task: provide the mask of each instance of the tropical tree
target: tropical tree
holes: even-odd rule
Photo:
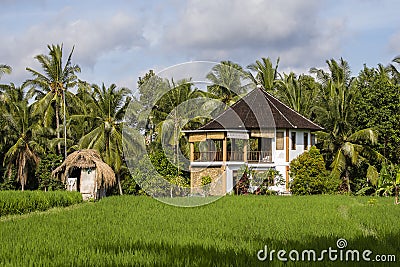
[[[195,119],[189,122],[188,118],[196,116],[191,116],[192,113],[198,113],[198,109],[193,108],[194,103],[199,103],[201,109],[201,104],[205,101],[200,101],[196,102],[194,99],[203,97],[205,93],[197,88],[193,89],[193,84],[187,80],[182,80],[176,85],[173,79],[169,84],[170,89],[157,103],[152,113],[154,118],[158,140],[164,144],[171,146],[174,153],[174,163],[177,164],[179,174],[179,146],[182,135],[180,131],[182,127],[195,123]],[[194,100],[193,102],[189,100]]]
[[[356,84],[357,88],[357,93],[353,109],[357,115],[353,120],[353,125],[357,130],[367,128],[374,127],[379,133],[377,146],[376,147],[379,151],[386,158],[395,164],[400,164],[400,84],[396,84],[392,77],[390,69],[380,64],[375,68],[369,68],[365,66],[358,76]]]
[[[354,80],[350,77],[351,73],[348,63],[341,58],[339,62],[332,59],[327,61],[329,72],[319,69],[311,68],[311,72],[316,74],[322,85],[322,87],[317,99],[317,105],[314,110],[317,115],[317,120],[328,132],[319,132],[319,138],[322,144],[322,150],[332,157],[327,160],[331,163],[332,175],[338,177],[343,177],[349,192],[351,191],[350,184],[350,175],[349,168],[352,166],[359,166],[363,163],[368,165],[367,178],[375,180],[377,171],[371,162],[374,160],[381,160],[382,156],[371,147],[377,143],[377,133],[372,129],[363,129],[355,131],[352,123],[355,115],[353,111],[356,88]]]
[[[263,88],[267,91],[271,92],[275,89],[278,77],[279,77],[278,68],[279,63],[280,59],[278,58],[276,62],[275,67],[274,68],[270,58],[262,58],[261,61],[257,60],[256,61],[256,62],[247,66],[248,69],[256,73],[255,76],[250,72],[248,72],[248,76],[254,83],[255,84],[263,86]]]
[[[3,163],[7,168],[8,175],[11,176],[14,168],[16,171],[17,179],[20,183],[23,192],[29,176],[29,170],[33,170],[40,161],[39,154],[44,152],[44,148],[38,142],[38,133],[40,133],[40,126],[34,116],[26,98],[17,102],[8,102],[9,111],[2,114],[3,119],[7,122],[5,127],[11,146],[5,154]],[[13,99],[13,96],[9,95],[7,99]],[[20,88],[18,91],[22,91]]]
[[[4,114],[8,113],[14,109],[14,104],[23,101],[25,96],[24,90],[23,86],[18,87],[11,83],[9,84],[0,84],[0,112]],[[1,136],[1,141],[0,143],[1,151],[8,150],[11,145],[11,143],[15,141],[12,135],[9,135],[8,122],[4,118],[4,116],[0,117],[1,121],[1,126],[0,130]]]
[[[4,64],[0,64],[0,78],[5,74],[10,74],[12,70],[13,69],[9,66]]]
[[[389,69],[392,73],[392,75],[397,84],[400,84],[400,71],[392,64],[390,64],[389,67]],[[396,57],[391,61],[398,64],[400,64],[400,55]]]
[[[80,121],[85,120],[89,121],[93,128],[79,140],[79,148],[83,149],[84,148],[94,149],[100,152],[105,162],[112,167],[116,175],[120,193],[122,194],[120,179],[120,174],[123,163],[122,132],[123,122],[125,111],[131,100],[132,99],[128,96],[130,92],[128,88],[119,88],[114,84],[107,88],[103,83],[101,87],[93,83],[92,87],[93,91],[87,92],[86,98],[91,100],[87,104],[90,111],[86,114],[76,115],[71,115],[71,121]]]
[[[341,136],[342,144],[336,152],[331,166],[333,176],[338,178],[343,177],[347,187],[347,191],[351,193],[350,180],[350,167],[354,166],[358,167],[364,165],[368,166],[366,174],[367,179],[373,184],[375,184],[379,176],[377,169],[373,164],[375,162],[382,162],[383,156],[374,150],[372,146],[377,143],[377,133],[371,129],[364,129],[353,133],[348,136]]]
[[[316,74],[317,78],[322,84],[321,89],[316,99],[316,105],[314,109],[317,114],[317,121],[326,129],[330,132],[334,138],[340,140],[339,136],[347,135],[351,128],[351,122],[354,115],[352,111],[356,90],[353,81],[348,63],[341,58],[339,63],[333,59],[326,61],[330,72],[326,72],[321,69],[312,68],[309,72]],[[341,142],[335,146],[335,151],[341,146]]]
[[[55,121],[56,137],[60,142],[60,114],[62,114],[64,118],[64,138],[66,138],[66,114],[67,110],[66,101],[69,107],[81,107],[75,95],[68,90],[74,87],[78,81],[76,74],[81,71],[80,66],[72,64],[72,56],[74,49],[73,47],[64,66],[63,63],[63,45],[48,45],[49,53],[48,55],[41,54],[36,56],[35,58],[41,65],[43,73],[30,68],[26,68],[32,75],[35,79],[29,79],[24,84],[33,86],[29,93],[30,97],[36,95],[36,101],[33,106],[33,113],[36,115],[40,114],[42,117],[42,124],[46,127],[53,127]],[[57,143],[58,153],[61,154],[61,142]]]
[[[242,82],[247,76],[242,67],[239,65],[230,61],[221,61],[221,63],[214,66],[211,71],[207,74],[206,78],[213,83],[212,85],[207,87],[207,91],[212,94],[216,96],[224,103],[229,106],[234,103],[237,99],[239,97],[247,92],[247,88],[244,86],[242,86]]]
[[[316,74],[317,78],[318,79],[325,85],[326,83],[331,81],[337,84],[345,86],[349,86],[352,80],[350,67],[347,61],[346,61],[342,58],[340,58],[339,62],[333,59],[327,60],[326,62],[328,66],[330,72],[326,72],[322,69],[312,68],[310,70],[311,73]]]
[[[289,74],[284,73],[283,78],[277,82],[277,89],[276,96],[291,108],[296,111],[308,118],[310,118],[314,104],[314,101],[318,88],[317,84],[312,77],[305,75],[301,75],[297,78],[295,73],[292,72]]]

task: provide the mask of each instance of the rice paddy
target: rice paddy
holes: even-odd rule
[[[392,198],[380,198],[340,196],[306,196],[302,197],[260,196],[229,196],[205,206],[190,208],[170,206],[148,197],[123,196],[106,198],[94,203],[84,203],[66,208],[58,208],[43,212],[36,212],[28,215],[3,217],[0,221],[0,265],[13,266],[45,265],[58,266],[260,266],[294,266],[314,264],[318,266],[339,265],[348,266],[349,262],[337,260],[332,262],[326,257],[324,262],[298,262],[294,261],[282,262],[277,259],[260,261],[256,254],[267,246],[269,250],[312,250],[320,251],[331,247],[337,249],[337,239],[346,239],[347,245],[346,249],[371,250],[375,254],[395,255],[398,262],[400,258],[400,206],[394,206]],[[362,262],[350,262],[351,265],[358,265]],[[389,262],[380,266],[390,266]]]

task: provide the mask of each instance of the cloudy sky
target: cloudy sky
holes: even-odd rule
[[[326,59],[343,57],[349,62],[354,75],[360,71],[364,63],[371,67],[379,63],[388,64],[395,56],[400,55],[400,1],[396,0],[221,0],[151,0],[143,1],[115,0],[111,1],[81,0],[58,1],[42,0],[0,0],[0,64],[7,64],[13,67],[13,74],[3,76],[1,83],[13,82],[18,85],[30,77],[24,68],[29,67],[40,70],[33,56],[48,53],[47,44],[63,44],[66,55],[75,44],[73,62],[81,66],[82,72],[79,77],[89,82],[108,85],[113,83],[135,89],[138,76],[141,76],[151,68],[157,72],[169,66],[189,61],[206,60],[214,61],[231,60],[240,64],[244,67],[262,57],[270,57],[274,61],[280,56],[280,72],[306,72],[312,67],[324,67]]]

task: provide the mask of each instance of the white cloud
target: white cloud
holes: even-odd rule
[[[400,31],[391,36],[389,43],[389,48],[390,52],[394,53],[395,55],[393,56],[399,56],[400,54]]]
[[[301,1],[279,0],[262,1],[258,0],[243,1],[239,0],[226,1],[202,0],[191,0],[177,18],[174,25],[170,25],[166,32],[164,42],[169,44],[170,51],[185,49],[190,56],[196,59],[218,60],[226,58],[232,58],[236,60],[248,59],[250,55],[256,59],[262,56],[274,58],[280,56],[282,64],[298,66],[306,64],[311,64],[319,60],[337,56],[341,49],[340,44],[341,37],[344,33],[344,27],[343,20],[337,19],[329,21],[319,16],[321,6],[320,1],[314,0]]]
[[[73,62],[78,64],[82,67],[93,68],[100,58],[113,51],[134,49],[146,45],[146,41],[142,34],[142,23],[133,15],[129,15],[122,13],[117,13],[109,17],[100,17],[97,19],[87,20],[83,17],[73,21],[68,20],[68,15],[69,9],[65,8],[60,12],[44,22],[32,26],[16,36],[10,35],[2,39],[3,44],[0,53],[0,57],[4,63],[9,64],[13,61],[13,75],[8,77],[11,80],[21,80],[29,75],[25,72],[25,67],[40,68],[34,60],[34,56],[48,53],[47,44],[64,44],[64,51],[66,57],[74,44],[75,48]]]

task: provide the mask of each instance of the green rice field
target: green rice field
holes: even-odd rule
[[[190,208],[170,206],[146,196],[117,196],[103,199],[97,202],[88,202],[64,208],[54,208],[47,211],[20,215],[0,216],[0,266],[301,266],[305,265],[326,266],[398,266],[400,259],[400,206],[393,205],[393,198],[352,197],[348,196],[227,196],[205,206]],[[370,262],[339,260],[338,238],[347,243],[341,250],[345,256],[346,250],[357,250],[361,253],[366,250],[373,251],[369,256]],[[336,261],[330,261],[326,253],[321,262],[314,262],[312,258],[301,260],[301,253],[305,250],[316,250],[318,259],[322,250],[331,248],[338,250]],[[280,250],[288,251],[296,250],[301,252],[298,260],[279,261],[276,254]],[[259,260],[257,254],[266,247],[276,251],[272,259]],[[394,255],[396,262],[378,262],[374,259],[376,255]]]

